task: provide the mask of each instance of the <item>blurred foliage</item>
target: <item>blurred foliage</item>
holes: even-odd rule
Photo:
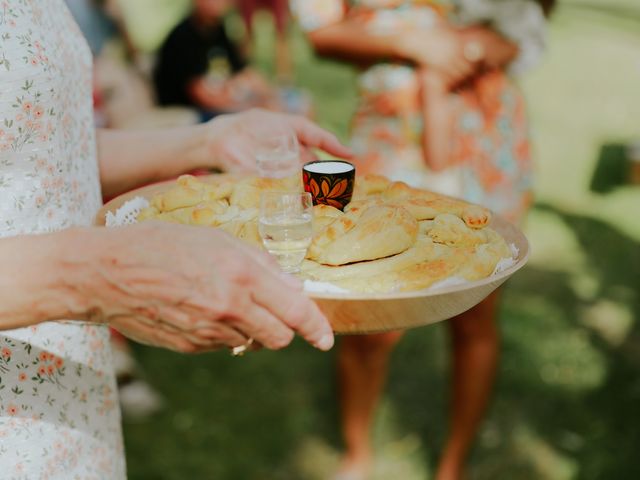
[[[534,250],[530,266],[513,278],[505,288],[502,306],[503,356],[494,402],[473,453],[470,478],[523,480],[606,479],[640,479],[640,327],[635,320],[640,317],[640,188],[620,183],[603,194],[589,190],[596,177],[617,175],[599,153],[606,144],[621,145],[640,136],[640,6],[636,0],[561,0],[551,25],[548,54],[544,65],[523,80],[533,122],[537,161],[537,204],[526,225]],[[165,395],[167,408],[157,416],[140,422],[124,422],[130,479],[233,479],[290,480],[328,478],[337,463],[340,449],[333,354],[321,354],[299,341],[283,353],[264,352],[234,359],[223,353],[189,357],[136,346],[137,353],[150,382]],[[393,356],[388,389],[375,425],[376,479],[429,479],[446,432],[448,354],[444,328],[437,326],[409,331]],[[345,136],[355,99],[351,68],[314,58],[299,32],[291,34],[299,83],[315,95],[317,121]],[[260,25],[256,60],[269,73],[272,26],[265,20]]]

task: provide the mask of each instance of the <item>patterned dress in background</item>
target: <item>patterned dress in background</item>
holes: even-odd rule
[[[62,0],[1,0],[0,5],[0,237],[51,232],[78,225],[90,225],[101,203],[92,112],[91,56],[87,45]],[[106,327],[76,322],[50,322],[27,328],[0,332],[0,478],[5,479],[103,479],[116,480],[126,478],[117,397]]]
[[[372,172],[386,175],[395,180],[401,180],[418,187],[427,188],[484,205],[514,221],[521,218],[531,202],[531,159],[528,127],[523,96],[513,82],[505,73],[497,71],[484,74],[470,87],[459,93],[450,95],[455,118],[452,145],[451,167],[438,174],[429,171],[425,163],[421,145],[422,117],[419,82],[413,66],[405,63],[379,62],[363,70],[358,77],[359,105],[352,122],[351,145],[358,156],[357,167],[359,174]],[[305,31],[311,31],[346,20],[360,23],[373,34],[383,35],[409,29],[430,29],[441,23],[455,21],[457,3],[441,0],[291,0],[292,11]]]

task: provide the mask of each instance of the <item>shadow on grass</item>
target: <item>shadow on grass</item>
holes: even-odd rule
[[[619,343],[611,344],[584,319],[589,309],[611,302],[630,310],[632,318],[640,317],[640,244],[604,222],[558,210],[543,204],[539,209],[558,215],[574,232],[589,262],[596,286],[587,299],[578,296],[572,285],[576,279],[563,272],[530,267],[514,277],[505,288],[501,317],[504,338],[501,371],[492,408],[477,445],[472,464],[473,479],[509,478],[521,480],[574,478],[587,480],[608,478],[623,479],[640,478],[640,465],[637,454],[640,436],[640,325],[634,322]],[[401,406],[403,428],[417,431],[433,462],[444,438],[442,395],[416,381],[407,356],[401,365],[396,365],[396,379],[390,393],[394,403]],[[617,319],[607,318],[606,311],[602,320],[605,327]],[[444,386],[443,376],[435,390]]]
[[[166,398],[167,408],[161,414],[140,422],[125,422],[125,436],[130,479],[296,479],[295,470],[289,467],[290,458],[299,443],[309,432],[327,438],[335,437],[335,428],[326,428],[337,424],[332,357],[315,351],[298,340],[287,352],[261,352],[239,358],[232,358],[224,353],[195,356],[184,356],[142,347],[137,348],[137,354],[151,382]]]
[[[640,478],[637,448],[640,443],[640,327],[634,323],[619,341],[612,343],[584,319],[587,310],[608,301],[626,307],[636,319],[640,314],[640,245],[608,224],[543,205],[537,208],[558,215],[574,232],[590,263],[590,274],[596,280],[590,295],[576,295],[575,279],[567,273],[530,267],[514,277],[506,287],[501,315],[504,335],[502,364],[494,402],[472,458],[472,479],[528,480],[574,478],[583,480]],[[130,479],[218,479],[303,480],[310,477],[300,473],[295,458],[306,439],[319,438],[332,449],[340,449],[333,354],[323,355],[298,341],[285,352],[262,352],[237,359],[221,354],[190,357],[140,347],[136,350],[150,380],[168,400],[165,412],[141,423],[125,423]],[[413,434],[419,438],[419,455],[429,459],[425,464],[434,465],[446,430],[447,355],[441,326],[409,331],[393,356],[386,403],[394,413],[384,420],[394,426],[377,430],[378,446]]]

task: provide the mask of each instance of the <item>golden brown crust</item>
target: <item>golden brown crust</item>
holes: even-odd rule
[[[339,265],[366,260],[373,260],[397,254],[406,250],[415,243],[418,231],[417,221],[403,208],[388,206],[366,208],[362,213],[350,211],[326,227],[313,241],[308,253],[308,258],[327,265]]]
[[[477,280],[491,275],[500,259],[512,256],[510,250],[502,237],[487,226],[492,216],[487,209],[464,201],[413,188],[402,182],[391,182],[384,177],[372,175],[357,179],[353,201],[342,211],[326,205],[314,206],[314,237],[302,269],[303,277],[321,281],[328,281],[352,291],[373,292],[408,291],[426,288],[438,281],[453,276],[468,280]],[[262,247],[258,229],[258,211],[261,192],[272,190],[301,190],[299,177],[280,180],[251,178],[237,180],[227,177],[210,183],[191,176],[181,176],[174,186],[155,196],[148,207],[139,214],[138,221],[155,220],[217,227],[255,246]]]
[[[355,181],[354,188],[353,199],[356,200],[381,193],[386,190],[391,183],[389,179],[381,175],[367,174],[361,177],[357,177]]]

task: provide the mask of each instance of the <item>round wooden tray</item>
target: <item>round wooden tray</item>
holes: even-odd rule
[[[431,324],[451,318],[475,306],[526,264],[529,256],[529,244],[523,233],[515,226],[503,219],[494,215],[490,226],[503,236],[509,244],[514,244],[519,251],[515,264],[501,272],[484,279],[453,286],[416,291],[381,294],[343,293],[330,293],[308,292],[329,319],[335,332],[345,334],[355,334],[372,333],[404,329]],[[96,225],[104,225],[106,212],[114,212],[127,201],[137,196],[148,198],[175,184],[173,180],[143,187],[127,193],[112,200],[103,206],[96,218]],[[210,175],[198,179],[214,183],[231,177],[227,175]]]

